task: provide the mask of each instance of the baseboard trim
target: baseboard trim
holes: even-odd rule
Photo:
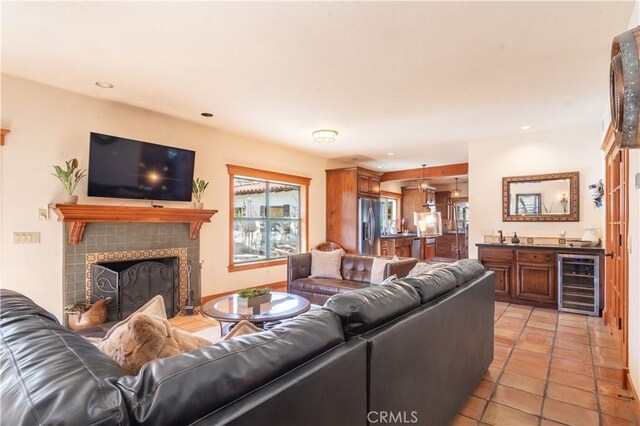
[[[626,390],[630,391],[632,395],[630,396],[634,399],[635,413],[637,418],[640,418],[640,402],[638,399],[638,395],[636,389],[632,380],[631,379],[630,372],[628,368],[623,369],[626,383],[623,383],[623,385],[626,385]]]
[[[285,280],[276,282],[248,287],[249,288],[269,288],[273,290],[284,287],[286,287],[287,283]],[[235,293],[238,289],[237,290],[233,290],[221,293],[211,295],[203,296],[201,298],[201,304],[205,303],[216,298],[228,295]]]

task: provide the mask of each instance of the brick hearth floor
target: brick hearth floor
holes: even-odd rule
[[[564,424],[584,426],[599,425],[626,425],[639,424],[636,412],[637,402],[631,400],[631,394],[618,386],[621,376],[621,357],[602,318],[596,318],[531,307],[496,302],[495,325],[495,358],[487,373],[451,425],[553,425]],[[177,317],[171,320],[174,325],[205,337],[217,338],[219,334],[219,323],[198,315],[187,317]]]

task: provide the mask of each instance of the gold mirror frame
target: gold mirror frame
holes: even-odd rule
[[[502,191],[503,201],[503,222],[579,222],[579,172],[568,172],[566,173],[559,173],[535,175],[508,177],[503,177],[503,187]],[[569,179],[570,192],[569,196],[570,202],[570,210],[568,214],[564,215],[552,215],[546,214],[525,216],[523,215],[510,215],[510,183],[520,183],[532,181],[558,180],[562,179]]]

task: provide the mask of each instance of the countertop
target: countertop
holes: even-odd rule
[[[399,234],[389,235],[381,235],[381,238],[384,239],[388,239],[407,238],[415,238],[417,237],[417,233],[407,233],[409,234],[397,233]]]
[[[479,247],[504,248],[506,249],[521,248],[540,249],[544,250],[548,250],[563,251],[561,250],[573,251],[600,253],[604,252],[604,248],[599,246],[595,247],[572,247],[568,245],[552,245],[530,244],[522,243],[518,244],[508,243],[501,244],[497,243],[477,243],[476,246]]]

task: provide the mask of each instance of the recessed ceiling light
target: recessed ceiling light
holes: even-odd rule
[[[114,85],[108,82],[101,81],[97,81],[96,80],[95,85],[101,88],[110,89],[114,87]]]
[[[319,130],[312,132],[312,136],[317,143],[326,144],[334,142],[338,134],[338,132],[334,130],[330,130],[326,129],[327,130]]]
[[[523,125],[519,128],[522,130],[527,130],[531,129],[531,126],[529,125]]]
[[[208,112],[204,112],[200,114],[202,115],[200,116],[206,117],[208,118],[213,117],[213,114]]]
[[[390,152],[386,154],[389,156],[393,156],[396,154],[392,152]]]
[[[377,169],[382,169],[382,166],[377,166]]]

